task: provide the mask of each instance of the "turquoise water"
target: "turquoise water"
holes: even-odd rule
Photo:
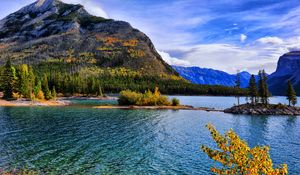
[[[210,167],[216,164],[198,149],[201,144],[214,146],[211,138],[204,125],[209,122],[213,123],[222,133],[232,127],[243,139],[249,142],[250,146],[261,145],[271,145],[271,155],[275,165],[282,163],[288,163],[290,174],[300,174],[300,118],[292,116],[273,116],[263,117],[225,114],[216,112],[192,111],[181,111],[163,110],[159,111],[141,110],[104,110],[85,107],[81,104],[97,104],[97,101],[77,101],[77,105],[69,107],[36,107],[32,108],[26,107],[0,107],[0,169],[10,169],[22,167],[38,170],[43,174],[179,174],[209,174]],[[234,98],[230,97],[179,97],[183,103],[192,105],[223,108],[236,103]],[[271,100],[283,101],[285,98],[278,97]],[[108,101],[104,104],[116,103]]]

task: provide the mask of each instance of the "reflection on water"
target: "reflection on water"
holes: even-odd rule
[[[293,117],[271,116],[265,117],[233,115],[214,112],[192,111],[182,111],[116,110],[104,110],[80,107],[73,107],[61,107],[53,108],[41,107],[31,108],[21,107],[17,108],[10,107],[0,108],[0,167],[6,169],[22,167],[27,167],[51,174],[156,174],[208,174],[211,166],[215,165],[199,148],[201,144],[215,146],[205,126],[209,122],[213,123],[222,133],[230,128],[234,129],[241,137],[249,142],[250,146],[259,145],[270,145],[274,164],[287,163],[291,174],[300,174],[300,117]],[[216,97],[212,97],[211,101],[216,100]],[[183,97],[186,101],[189,97]],[[204,97],[209,101],[209,97]]]

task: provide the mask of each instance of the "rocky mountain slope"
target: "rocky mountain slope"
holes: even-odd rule
[[[271,91],[273,95],[285,95],[287,86],[287,80],[291,80],[296,90],[298,95],[300,94],[300,51],[294,51],[285,54],[279,58],[279,59],[276,71],[268,77],[268,82],[270,90]]]
[[[236,75],[227,73],[222,71],[212,69],[195,67],[187,67],[173,66],[173,67],[181,76],[190,81],[196,84],[216,85],[231,86],[235,86],[235,82],[237,78]],[[245,88],[248,87],[251,74],[245,71],[240,73],[241,77],[241,87]]]
[[[95,65],[101,67],[123,67],[135,70],[141,70],[147,73],[160,74],[178,74],[166,63],[165,63],[155,49],[151,41],[145,34],[134,28],[127,22],[119,21],[93,16],[86,11],[82,5],[76,5],[66,4],[58,0],[39,0],[0,20],[0,63],[3,63],[7,58],[11,58],[14,63],[20,63],[35,64],[43,62],[60,62],[75,63],[78,65]]]

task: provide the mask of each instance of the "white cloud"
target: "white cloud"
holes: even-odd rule
[[[229,73],[234,73],[238,70],[245,71],[255,74],[261,69],[265,69],[267,73],[271,73],[275,71],[277,64],[278,58],[284,53],[288,52],[287,46],[283,45],[274,45],[264,44],[258,45],[254,43],[244,46],[238,46],[231,44],[202,44],[194,46],[188,47],[183,47],[177,50],[169,51],[170,52],[177,52],[181,53],[180,59],[190,62],[194,66],[196,66],[208,68],[212,68],[225,71]]]
[[[109,16],[102,8],[99,4],[97,4],[90,0],[62,0],[63,2],[73,4],[79,4],[83,5],[88,12],[93,15],[102,17],[107,18],[109,18]]]
[[[177,19],[173,21],[168,25],[171,25],[175,27],[189,26],[191,28],[196,27],[207,22],[209,19],[210,21],[210,17],[206,16],[199,16],[195,17],[189,17],[175,18]]]
[[[162,51],[158,51],[159,55],[160,54],[164,61],[165,61],[169,64],[171,65],[182,66],[190,66],[191,64],[191,63],[185,60],[182,60],[177,58],[171,57],[169,53]]]
[[[265,69],[268,73],[272,73],[275,71],[279,57],[284,54],[290,51],[300,51],[300,36],[295,36],[284,40],[278,37],[273,37],[261,38],[258,45],[258,40],[245,46],[237,46],[233,44],[203,44],[192,46],[187,46],[176,49],[171,50],[167,50],[168,52],[181,53],[177,57],[190,63],[194,66],[204,67],[208,68],[212,68],[225,71],[231,73],[235,73],[237,70],[248,71],[255,74],[261,69]]]
[[[241,34],[240,36],[240,40],[241,42],[245,42],[245,41],[247,38],[248,37],[244,34]]]
[[[277,37],[265,37],[258,39],[257,42],[264,44],[283,44],[284,43],[282,39]]]
[[[265,68],[269,72],[275,68],[275,64],[270,67],[265,67],[265,65],[269,65],[270,63],[274,62],[273,58],[268,58],[263,51],[259,51],[255,48],[243,48],[228,44],[201,44],[203,45],[198,45],[194,47],[187,49],[184,56],[184,60],[186,60],[200,67],[212,68],[225,71],[231,73],[235,73],[236,70],[249,71],[255,74],[257,70],[249,69],[249,66],[253,66],[260,67],[256,69]]]
[[[286,42],[288,43],[287,46],[287,47],[289,51],[300,51],[300,36],[296,37],[293,37],[287,40]]]

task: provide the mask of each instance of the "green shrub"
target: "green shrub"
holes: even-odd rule
[[[173,98],[172,101],[172,106],[179,106],[180,104],[180,103],[179,99],[175,98]]]
[[[142,94],[143,93],[140,93],[128,90],[122,91],[120,92],[120,96],[118,101],[119,105],[128,105],[147,106],[169,106],[172,104],[168,99],[168,97],[161,95],[157,88],[156,87],[154,92],[152,92],[149,90]]]
[[[118,101],[119,105],[137,105],[139,101],[140,102],[142,98],[142,94],[140,93],[134,92],[129,90],[125,90],[125,91],[120,92],[120,96]]]

